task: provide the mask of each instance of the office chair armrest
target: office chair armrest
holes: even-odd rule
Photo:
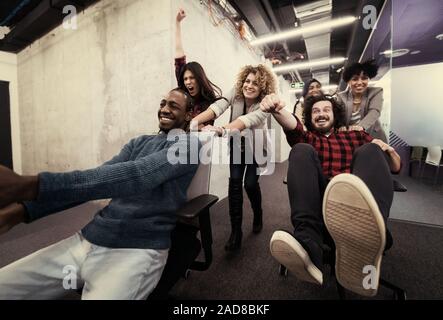
[[[217,202],[219,198],[216,196],[208,194],[203,194],[189,201],[178,210],[177,214],[180,222],[193,225],[196,225],[200,232],[201,243],[204,255],[204,261],[194,261],[189,268],[193,270],[204,271],[208,269],[212,262],[212,231],[209,212],[209,208]]]
[[[209,194],[205,194],[197,197],[189,201],[185,204],[177,211],[177,215],[182,218],[189,219],[193,219],[197,217],[202,212],[209,208],[219,200],[219,197]]]

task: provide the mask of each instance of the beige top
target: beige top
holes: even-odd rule
[[[244,104],[245,102],[243,97],[237,98],[235,96],[235,88],[232,88],[225,97],[227,99],[222,99],[218,100],[209,106],[209,107],[215,114],[217,118],[222,114],[231,106],[231,111],[230,122],[231,122],[237,119],[241,120],[245,125],[246,129],[251,129],[253,136],[251,149],[256,153],[255,147],[256,145],[263,146],[263,154],[267,159],[267,151],[271,149],[271,140],[269,136],[267,125],[267,120],[270,115],[260,110],[260,102],[253,104],[246,110],[246,114],[243,114],[244,110]],[[257,134],[257,130],[261,130],[261,134]],[[265,164],[258,163],[262,168]],[[260,139],[260,141],[256,141],[256,139]]]

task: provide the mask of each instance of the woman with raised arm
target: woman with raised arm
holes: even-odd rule
[[[270,151],[267,141],[267,121],[268,115],[260,110],[260,103],[264,96],[276,92],[276,80],[272,72],[262,64],[255,66],[247,65],[240,70],[235,86],[228,94],[225,100],[220,100],[209,106],[210,107],[192,120],[197,124],[206,123],[217,118],[231,106],[231,115],[229,123],[222,127],[206,126],[203,130],[214,130],[221,136],[231,132],[242,132],[242,139],[235,140],[235,134],[230,135],[230,174],[228,195],[229,199],[229,210],[231,225],[231,234],[225,246],[225,250],[230,251],[239,249],[241,245],[242,233],[243,182],[253,210],[253,233],[259,233],[262,229],[262,205],[261,192],[258,180],[260,172],[259,166],[257,163],[255,146],[263,146],[265,154]],[[263,139],[261,142],[256,139]],[[236,157],[239,153],[241,157]]]
[[[186,56],[183,47],[181,32],[181,22],[186,16],[184,9],[179,9],[176,18],[175,43],[175,70],[178,86],[189,93],[194,99],[193,117],[194,117],[207,109],[209,105],[221,98],[222,94],[221,89],[208,79],[202,66],[197,62],[190,62],[186,63]],[[210,122],[206,124],[211,124],[214,122]]]

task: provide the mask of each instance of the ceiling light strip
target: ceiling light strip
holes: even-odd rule
[[[300,36],[306,33],[312,34],[313,33],[318,33],[349,24],[353,23],[357,18],[352,16],[348,16],[343,18],[335,19],[325,22],[315,24],[304,27],[299,27],[292,30],[285,31],[275,34],[268,36],[261,37],[251,41],[250,43],[252,46],[256,46],[271,42],[276,42],[281,40],[295,37]]]
[[[339,86],[337,85],[326,85],[328,86],[323,86],[322,85],[321,90],[325,90],[326,91],[335,89]],[[289,89],[289,92],[292,93],[299,93],[303,91],[303,88],[299,88],[297,89]]]
[[[343,57],[339,57],[335,58],[327,59],[322,59],[291,64],[283,65],[276,67],[273,68],[273,71],[277,73],[292,70],[308,69],[313,67],[328,66],[326,65],[336,64],[344,62],[347,59]]]

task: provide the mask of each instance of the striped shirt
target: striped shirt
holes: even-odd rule
[[[361,119],[361,115],[360,110],[358,110],[354,112],[353,111],[349,122],[349,125],[358,125],[360,123]]]
[[[359,147],[370,142],[374,139],[364,131],[354,131],[334,132],[328,136],[317,132],[305,131],[301,122],[297,118],[297,125],[295,129],[290,131],[285,131],[286,137],[288,142],[291,147],[297,143],[306,143],[312,145],[317,152],[322,166],[323,173],[328,179],[342,173],[351,173],[351,165],[354,151]]]

